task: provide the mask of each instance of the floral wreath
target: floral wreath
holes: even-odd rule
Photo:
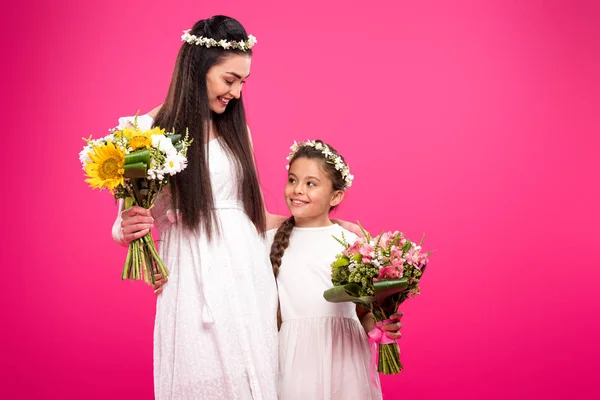
[[[350,172],[349,168],[340,155],[335,152],[326,144],[312,140],[308,140],[305,142],[298,142],[294,141],[294,144],[290,147],[291,151],[287,158],[288,162],[292,160],[297,151],[302,147],[309,146],[321,151],[324,156],[327,163],[334,165],[335,169],[340,172],[344,180],[345,189],[351,187],[354,176]],[[289,163],[286,167],[289,171]]]
[[[244,51],[251,49],[257,43],[257,39],[253,35],[249,35],[247,41],[234,41],[220,40],[218,41],[214,39],[201,36],[199,37],[190,34],[191,29],[182,31],[185,33],[181,36],[181,40],[189,44],[193,44],[206,47],[208,48],[213,47],[221,47],[226,50],[233,49],[238,49]]]

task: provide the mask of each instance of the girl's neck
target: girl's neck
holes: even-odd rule
[[[324,219],[320,218],[312,218],[304,219],[300,218],[295,218],[294,226],[300,228],[310,228],[325,227],[334,225],[328,217]]]

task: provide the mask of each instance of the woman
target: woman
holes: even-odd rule
[[[251,141],[247,127],[241,90],[250,72],[252,48],[256,42],[236,20],[222,15],[197,22],[185,35],[166,99],[160,109],[139,119],[139,124],[154,125],[181,132],[187,128],[194,141],[188,151],[188,168],[171,178],[171,188],[159,196],[151,213],[137,206],[121,211],[113,228],[114,239],[125,244],[146,234],[155,222],[161,236],[160,254],[170,272],[169,280],[157,302],[154,341],[154,370],[155,396],[159,399],[276,399],[277,349],[276,311],[277,307],[276,287],[262,238],[266,225],[277,226],[279,218],[266,213],[254,162]]]

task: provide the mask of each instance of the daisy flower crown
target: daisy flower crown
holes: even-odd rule
[[[234,41],[220,40],[218,41],[214,39],[201,36],[198,37],[189,33],[191,29],[183,31],[185,33],[181,36],[181,40],[189,44],[203,46],[208,48],[215,47],[221,47],[226,50],[232,49],[236,49],[244,51],[251,49],[257,43],[257,39],[253,35],[249,35],[247,41]]]
[[[321,151],[327,163],[334,165],[335,169],[340,172],[344,180],[345,189],[351,187],[354,176],[350,172],[349,168],[340,155],[336,153],[327,145],[323,143],[312,140],[308,140],[305,142],[298,142],[294,141],[294,144],[290,147],[291,151],[287,158],[288,164],[285,168],[289,170],[289,163],[293,158],[299,149],[306,146],[315,148],[317,150]]]

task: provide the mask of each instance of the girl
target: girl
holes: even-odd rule
[[[278,287],[280,304],[279,395],[281,400],[301,399],[305,400],[346,399],[367,400],[381,398],[381,390],[370,383],[370,352],[366,333],[375,327],[373,316],[365,309],[357,309],[353,303],[330,303],[323,299],[323,292],[332,287],[330,264],[344,248],[332,236],[340,237],[343,233],[350,242],[355,238],[354,234],[331,222],[329,212],[343,201],[345,191],[351,184],[353,178],[343,158],[331,147],[320,141],[310,141],[293,145],[289,160],[288,182],[285,188],[285,199],[292,216],[276,231],[269,231],[267,237],[273,240],[270,257]],[[384,326],[390,338],[399,338],[400,322]]]

